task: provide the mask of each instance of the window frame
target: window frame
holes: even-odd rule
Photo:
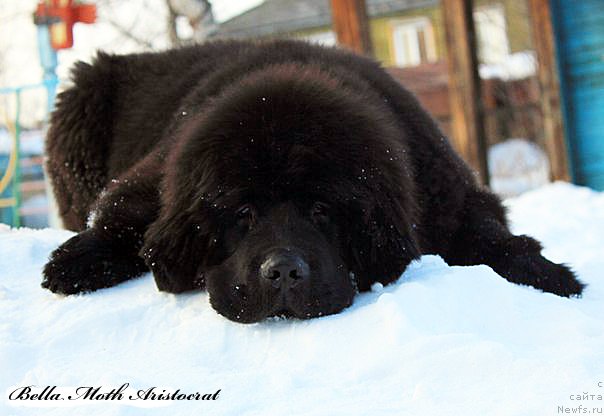
[[[426,63],[436,62],[438,59],[434,29],[431,19],[425,16],[407,18],[392,20],[390,23],[390,54],[394,65],[400,67],[411,67],[420,65]],[[407,41],[413,36],[416,42],[404,52],[404,48],[400,43],[403,38]],[[422,56],[422,46],[419,41],[420,33],[424,33],[424,56]],[[401,32],[402,36],[397,35]],[[414,34],[414,36],[409,35]]]

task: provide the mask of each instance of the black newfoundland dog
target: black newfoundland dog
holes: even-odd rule
[[[53,252],[44,270],[43,286],[56,293],[73,294],[112,286],[151,270],[159,290],[176,293],[207,287],[214,310],[236,322],[255,322],[274,315],[308,318],[335,313],[350,305],[357,291],[366,291],[376,282],[387,284],[396,280],[410,262],[426,252],[440,255],[451,265],[487,264],[507,280],[564,296],[579,295],[584,287],[567,267],[553,263],[540,255],[541,245],[531,237],[511,235],[500,200],[476,183],[474,177],[415,98],[373,61],[347,52],[291,41],[254,42],[226,41],[162,52],[120,56],[100,54],[92,65],[78,62],[73,73],[73,86],[60,94],[47,139],[48,169],[66,228],[80,232]]]

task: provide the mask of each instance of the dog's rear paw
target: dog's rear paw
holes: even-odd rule
[[[126,253],[110,241],[103,240],[95,236],[93,230],[89,229],[69,239],[51,254],[49,261],[44,268],[42,286],[56,293],[65,294],[72,294],[93,291],[102,288],[110,287],[141,274],[147,269],[143,261],[137,255]]]
[[[579,281],[571,270],[565,265],[553,263],[539,254],[527,254],[514,257],[494,269],[501,275],[511,282],[528,285],[563,297],[580,296],[586,285]]]

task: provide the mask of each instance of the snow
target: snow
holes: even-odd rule
[[[602,408],[604,387],[604,255],[604,194],[558,182],[507,201],[515,233],[530,233],[544,242],[546,255],[556,261],[569,263],[589,286],[582,298],[565,299],[506,282],[486,266],[450,267],[438,256],[426,256],[412,264],[397,283],[358,296],[352,307],[339,314],[308,321],[274,320],[251,325],[232,323],[211,310],[206,293],[173,295],[158,292],[150,275],[116,287],[81,296],[60,297],[39,288],[41,268],[50,251],[72,234],[65,231],[0,228],[0,338],[0,389],[4,392],[0,415],[81,415],[146,415],[151,411],[143,406],[165,406],[158,414],[265,415],[553,415],[563,408]],[[102,386],[101,393],[128,382],[132,392],[156,386],[158,390],[209,393],[220,392],[216,401],[66,401],[57,406],[48,401],[8,402],[8,393],[20,386],[56,386],[65,390],[79,386]],[[575,395],[594,394],[589,400],[577,401]]]
[[[513,80],[526,78],[536,74],[537,64],[536,56],[534,51],[527,50],[525,51],[519,52],[507,55],[505,59],[500,63],[486,64],[479,64],[479,74],[482,79],[498,78],[504,80]]]
[[[494,192],[503,197],[510,197],[519,195],[524,192],[543,186],[549,182],[550,172],[549,160],[544,151],[536,144],[525,139],[511,138],[490,147],[488,153],[488,164],[490,176],[490,187]]]

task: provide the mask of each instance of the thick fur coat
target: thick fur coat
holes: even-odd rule
[[[60,94],[47,139],[48,169],[66,228],[80,232],[53,252],[44,272],[43,286],[57,293],[69,294],[108,287],[152,270],[159,290],[175,292],[207,288],[214,309],[232,320],[251,323],[278,313],[303,318],[335,313],[351,304],[356,291],[368,290],[375,281],[387,284],[397,279],[411,261],[426,253],[440,254],[451,265],[487,264],[507,280],[564,296],[579,295],[583,287],[568,268],[542,258],[540,244],[530,237],[511,235],[499,198],[475,183],[475,178],[416,99],[372,60],[343,51],[291,41],[263,42],[223,41],[163,52],[118,56],[100,53],[92,65],[79,62],[73,70],[73,85]]]

